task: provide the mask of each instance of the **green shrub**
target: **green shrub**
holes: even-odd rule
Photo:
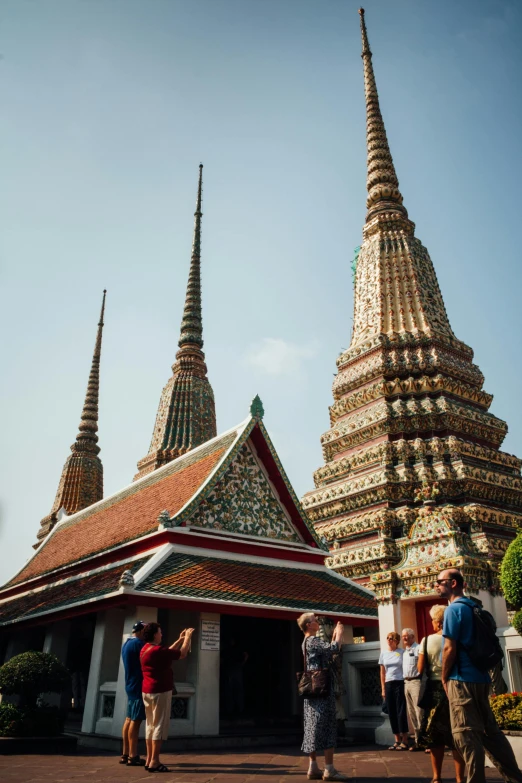
[[[36,707],[38,697],[44,693],[61,693],[70,685],[70,674],[64,665],[53,655],[41,652],[29,651],[13,657],[0,668],[0,692],[5,695],[20,695],[20,706]]]
[[[20,736],[18,737],[57,736],[63,732],[63,716],[58,708],[45,704],[38,707],[18,707],[12,704],[2,702],[0,706],[0,736],[7,737]]]
[[[522,730],[522,693],[513,692],[496,696],[492,696],[490,700],[491,706],[499,727],[504,730],[509,730],[518,731]]]
[[[512,625],[516,632],[522,636],[522,609],[519,609],[515,614],[512,621]]]
[[[501,584],[504,595],[507,602],[517,609],[522,608],[522,534],[519,534],[511,543],[507,549],[501,564],[500,575]]]

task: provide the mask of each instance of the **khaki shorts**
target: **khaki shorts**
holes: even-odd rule
[[[145,708],[146,720],[146,739],[159,740],[168,740],[169,732],[172,697],[172,691],[168,691],[163,693],[151,694],[142,693]]]

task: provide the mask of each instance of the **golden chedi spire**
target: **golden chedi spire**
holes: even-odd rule
[[[102,499],[103,495],[103,466],[99,457],[98,434],[99,377],[106,294],[104,289],[101,310],[85,399],[76,439],[71,448],[71,453],[65,462],[55,499],[50,513],[41,521],[35,548],[39,545],[56,523],[59,511],[63,509],[68,516]]]
[[[162,392],[151,442],[148,454],[138,462],[138,472],[134,478],[138,479],[217,435],[213,390],[207,377],[207,369],[202,349],[203,339],[201,293],[201,270],[202,164],[200,165],[191,260],[184,308],[175,363],[172,367],[173,373]]]
[[[303,504],[318,533],[329,541],[332,555],[330,565],[345,575],[375,586],[379,597],[384,601],[410,596],[417,590],[431,592],[431,570],[436,571],[444,554],[459,559],[472,590],[482,585],[491,590],[499,589],[496,569],[505,548],[522,522],[521,460],[500,451],[508,425],[488,412],[493,397],[482,389],[483,375],[473,361],[473,351],[452,332],[429,252],[414,235],[415,226],[407,216],[380,109],[363,8],[360,12],[366,112],[367,170],[367,213],[362,242],[355,264],[354,321],[350,347],[338,357],[328,431],[321,438],[324,463],[314,474],[315,489],[305,495]],[[445,521],[432,530],[447,530],[451,544],[430,543],[422,553],[422,575],[398,568],[411,531],[426,521],[415,509],[423,496],[434,509],[444,508]]]

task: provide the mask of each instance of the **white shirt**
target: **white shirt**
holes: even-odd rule
[[[402,657],[404,652],[401,648],[397,648],[394,652],[388,650],[381,652],[379,659],[379,664],[385,666],[385,682],[395,681],[399,681],[403,679],[402,668]]]
[[[419,674],[417,665],[418,661],[418,657],[420,650],[419,644],[415,642],[407,649],[404,649],[403,658],[403,675],[404,679],[416,678],[420,676]]]

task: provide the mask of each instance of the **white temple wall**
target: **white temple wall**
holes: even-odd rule
[[[115,608],[97,613],[89,674],[86,692],[82,726],[82,732],[87,733],[97,732],[106,733],[106,729],[112,725],[112,715],[110,725],[103,725],[97,726],[99,720],[106,721],[103,717],[104,701],[100,696],[100,686],[108,682],[115,683],[117,679],[123,627],[125,616],[125,609]]]

